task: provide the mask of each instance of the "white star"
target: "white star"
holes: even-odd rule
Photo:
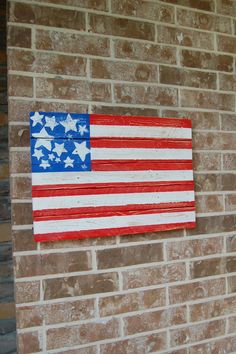
[[[35,148],[37,148],[43,146],[48,150],[51,151],[51,140],[45,139],[37,139],[36,141]]]
[[[50,165],[47,160],[42,160],[41,164],[39,166],[45,169],[48,167],[50,167]]]
[[[55,162],[59,163],[60,162],[61,162],[60,158],[57,157],[55,160]]]
[[[44,116],[45,115],[40,115],[39,112],[35,112],[33,116],[30,117],[33,122],[32,125],[33,127],[37,125],[38,123],[42,125],[42,120]]]
[[[42,150],[36,150],[35,148],[34,153],[32,156],[36,157],[39,161],[41,157],[45,155],[42,153]]]
[[[65,165],[65,169],[67,167],[73,167],[73,164],[74,160],[70,159],[69,155],[64,161]]]
[[[70,114],[68,114],[66,120],[60,122],[60,124],[64,126],[65,130],[65,134],[66,133],[71,130],[73,131],[77,131],[77,126],[76,128],[77,120],[73,119]]]
[[[60,157],[63,152],[67,152],[67,151],[64,147],[64,143],[61,144],[55,143],[55,147],[52,151],[54,152]]]
[[[86,141],[85,141],[81,143],[78,143],[74,142],[75,147],[76,147],[74,151],[71,153],[79,155],[80,159],[83,161],[85,161],[86,157],[86,155],[90,153],[90,151],[86,146]]]
[[[53,161],[55,158],[54,154],[50,154],[48,155],[49,159],[49,160]]]
[[[81,136],[83,136],[85,132],[86,134],[88,132],[88,128],[87,130],[86,125],[79,125],[79,132]]]
[[[35,138],[53,138],[53,136],[49,134],[48,133],[45,128],[46,127],[43,127],[40,132],[36,133],[34,133],[31,135]]]
[[[55,126],[59,125],[58,124],[55,119],[55,116],[51,117],[47,117],[47,115],[45,118],[46,122],[45,127],[50,127],[51,130],[54,130]]]
[[[84,163],[81,167],[83,168],[81,169],[86,169],[87,167],[86,163],[85,165]]]

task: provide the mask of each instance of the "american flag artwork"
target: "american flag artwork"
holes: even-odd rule
[[[109,115],[48,112],[30,112],[32,185],[34,239],[39,242],[133,234],[195,227],[195,212],[192,155],[192,143],[191,120],[185,119],[146,117],[110,116]]]

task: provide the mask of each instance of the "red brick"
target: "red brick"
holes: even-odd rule
[[[10,146],[14,146],[15,147],[17,146],[22,147],[26,147],[30,145],[30,136],[29,127],[22,125],[15,126],[15,125],[13,126],[9,126],[9,142]]]
[[[36,250],[37,248],[37,244],[34,240],[33,238],[33,234],[32,230],[14,230],[13,232],[12,230],[13,249],[15,252],[26,251]]]
[[[179,263],[177,264],[167,265],[136,269],[123,272],[123,281],[124,289],[129,289],[147,286],[155,285],[172,282],[177,281],[184,280],[186,275],[185,272],[185,263]]]
[[[15,256],[15,277],[25,277],[41,275],[49,274],[62,273],[75,272],[82,271],[91,270],[91,255],[89,251],[74,251],[76,252],[58,253],[52,253],[40,255]]]
[[[108,11],[108,5],[106,0],[38,0],[38,2],[45,3],[50,3],[58,5],[71,6],[76,7],[85,8],[102,11]]]
[[[181,106],[183,107],[202,108],[218,110],[234,111],[235,100],[234,96],[230,94],[226,94],[209,92],[185,90],[181,90]]]
[[[40,243],[40,248],[43,250],[61,249],[72,248],[78,248],[91,246],[112,245],[116,244],[116,240],[115,237],[104,238],[104,237],[96,238],[79,239],[71,240],[66,240],[54,242],[55,241],[50,242]]]
[[[124,0],[112,0],[112,12],[116,14],[127,16],[133,16],[151,20],[163,22],[168,23],[174,23],[174,7],[162,4],[160,4],[150,1],[140,2],[136,2]]]
[[[140,315],[130,316],[124,318],[124,329],[125,335],[128,335],[142,332],[155,330],[175,325],[186,323],[187,319],[187,310],[185,306],[178,307],[165,310],[160,310],[151,312],[143,313]]]
[[[221,195],[206,195],[208,196],[203,195],[199,195],[197,196],[196,197],[196,212],[199,213],[221,212],[224,211],[224,203],[223,196]]]
[[[17,304],[24,303],[40,301],[40,283],[39,281],[35,281],[29,282],[31,281],[27,282],[16,282],[15,285],[15,300]]]
[[[98,269],[104,269],[113,268],[145,263],[158,262],[163,261],[163,246],[160,242],[156,244],[146,245],[129,247],[100,250],[97,251],[97,257]]]
[[[177,90],[173,88],[167,88],[152,86],[148,86],[146,87],[142,86],[138,86],[126,84],[114,84],[115,95],[115,99],[117,103],[143,104],[150,104],[155,105],[153,104],[162,105],[177,105]]]
[[[32,204],[30,203],[12,203],[12,221],[13,225],[31,225],[32,223]]]
[[[226,259],[222,257],[217,257],[215,258],[214,258],[192,262],[190,264],[190,275],[192,279],[197,278],[206,277],[215,275],[224,274],[226,271]]]
[[[197,227],[194,229],[189,229],[186,231],[187,235],[210,234],[214,233],[227,232],[234,231],[234,226],[236,223],[236,215],[217,215],[215,216],[201,217],[197,218]]]
[[[206,174],[201,174],[195,175],[194,180],[195,178],[195,185],[196,191],[207,191],[205,192],[213,191],[217,191],[221,190],[226,191],[230,191],[234,189],[236,185],[235,176],[234,174],[230,174],[230,173],[226,174],[208,173]]]
[[[236,168],[236,153],[225,153],[223,156],[223,168],[226,170],[235,170]]]
[[[148,43],[137,42],[117,39],[118,40],[114,40],[115,56],[119,58],[140,60],[152,62],[157,63],[161,63],[176,64],[176,48],[163,45],[152,44]]]
[[[154,289],[142,291],[134,293],[131,293],[106,297],[100,299],[99,302],[100,316],[109,316],[129,312],[147,309],[153,308],[165,305],[165,288],[161,289]]]
[[[146,22],[136,21],[128,19],[121,18],[117,18],[108,16],[93,14],[89,14],[89,23],[90,31],[96,33],[123,37],[140,39],[154,41],[155,37],[155,29],[153,24]]]
[[[201,281],[179,285],[173,286],[169,288],[170,300],[171,304],[177,303],[181,303],[185,302],[219,295],[223,295],[225,291],[225,279],[221,278],[223,279],[209,280]]]
[[[65,278],[47,279],[43,280],[44,296],[44,300],[77,296],[84,295],[95,294],[107,292],[118,291],[118,273],[100,273],[98,274],[85,275],[66,277]]]
[[[119,62],[100,60],[91,60],[91,74],[93,78],[97,78],[115,80],[131,81],[152,82],[158,82],[158,71],[157,66],[148,64],[130,63]]]
[[[41,352],[42,348],[42,338],[39,332],[38,331],[34,331],[32,332],[20,333],[17,335],[18,349],[19,353],[23,354],[27,354],[32,353]]]
[[[212,171],[221,170],[221,154],[219,153],[202,152],[200,153],[193,153],[193,167],[194,171],[207,171],[214,170]]]
[[[217,112],[208,112],[200,111],[202,112],[197,112],[175,109],[173,110],[170,109],[166,110],[162,110],[162,116],[167,118],[172,117],[183,118],[187,118],[191,119],[192,123],[193,130],[197,129],[200,130],[220,130],[220,122],[219,113]]]
[[[234,4],[235,6],[234,0],[217,0],[217,5],[216,9],[217,13],[224,14],[222,15],[236,16],[236,10]]]
[[[228,332],[231,333],[235,333],[236,329],[236,316],[231,316],[233,317],[229,317],[228,322],[228,327],[229,325]]]
[[[18,307],[16,312],[17,320],[17,327],[21,329],[26,328],[38,326],[42,326],[43,322],[48,325],[66,322],[80,321],[92,318],[95,316],[95,307],[94,300],[89,299],[87,300],[77,300],[69,302],[58,303],[54,304]]]
[[[111,101],[111,89],[109,84],[95,82],[91,83],[90,82],[77,80],[44,78],[36,78],[36,94],[37,98],[48,98],[74,100],[83,100],[88,101],[90,100],[107,102]]]
[[[31,171],[30,162],[30,155],[28,151],[23,151],[19,152],[15,151],[14,152],[10,152],[10,169],[11,173],[26,173]]]
[[[219,78],[219,82],[220,90],[227,91],[235,91],[236,89],[236,75],[224,74],[220,74]]]
[[[184,66],[194,68],[214,70],[220,71],[233,72],[233,67],[234,61],[233,56],[226,55],[222,54],[218,54],[206,52],[191,50],[186,50],[184,49],[180,51],[180,57],[181,65]]]
[[[214,12],[215,10],[215,3],[210,0],[200,0],[196,1],[186,0],[162,0],[162,2],[168,3],[175,4],[188,7],[206,11],[210,11]]]
[[[159,115],[159,110],[146,107],[148,108],[125,107],[119,106],[109,106],[97,105],[93,105],[92,108],[92,113],[103,114],[121,115],[128,116],[146,116],[148,117],[155,116]]]
[[[204,150],[204,149],[211,150],[231,150],[235,148],[236,148],[236,134],[234,133],[230,133],[226,132],[222,133],[206,132],[196,132],[193,136],[193,146],[195,149],[199,149]]]
[[[230,273],[231,272],[235,272],[236,270],[236,257],[234,256],[228,256],[227,258],[226,256],[225,262],[226,272]]]
[[[47,349],[54,349],[62,347],[70,347],[76,345],[90,343],[98,341],[108,339],[115,338],[119,336],[119,323],[117,319],[105,320],[100,321],[84,324],[82,324],[75,326],[68,326],[64,328],[56,328],[47,330]]]
[[[17,26],[9,26],[8,29],[8,46],[26,48],[30,48],[31,46],[31,29]]]
[[[86,59],[81,57],[64,55],[49,53],[34,52],[14,49],[10,49],[8,52],[8,70],[16,70],[29,72],[42,73],[56,74],[61,75],[68,75],[79,76],[86,77]]]
[[[193,47],[201,49],[213,50],[214,48],[213,34],[205,32],[196,31],[188,29],[185,29],[177,27],[169,27],[161,25],[157,25],[157,42],[159,43],[176,45],[180,45],[189,47]]]
[[[236,250],[236,236],[229,236],[228,238],[227,236],[226,242],[227,252],[235,252]]]
[[[31,178],[29,177],[12,177],[11,180],[11,197],[15,199],[21,199],[19,198],[26,199],[30,199],[31,197]]]
[[[167,343],[166,332],[160,332],[162,333],[147,335],[149,336],[143,336],[136,338],[131,338],[124,340],[102,345],[100,347],[100,354],[109,354],[113,353],[117,354],[142,353],[154,352],[166,349]]]
[[[236,297],[232,297],[228,298],[220,299],[192,305],[190,307],[190,320],[193,321],[200,321],[210,319],[215,317],[222,316],[234,313],[236,312]]]
[[[173,260],[189,258],[197,257],[201,256],[214,254],[222,252],[223,246],[223,237],[213,237],[211,238],[207,238],[200,240],[192,240],[168,242],[166,246],[168,260]]]
[[[236,38],[234,37],[218,35],[217,38],[217,44],[218,50],[224,52],[229,53],[231,53],[235,54],[236,52]]]
[[[213,31],[218,32],[227,33],[231,34],[232,31],[231,26],[231,22],[230,18],[220,16],[216,16],[214,15],[201,12],[197,12],[184,9],[177,9],[177,23],[182,26],[195,28],[208,31]]]
[[[222,130],[229,131],[236,131],[236,123],[235,125],[236,120],[236,116],[233,114],[221,114]]]
[[[236,211],[236,195],[234,194],[230,195],[226,195],[225,198],[225,207],[226,211]]]
[[[38,30],[36,32],[36,49],[50,50],[55,51],[64,52],[68,54],[73,53],[77,53],[90,55],[109,56],[110,52],[109,39],[96,36],[85,35],[81,34],[73,33],[66,33],[54,31]]]
[[[162,240],[170,238],[179,238],[184,236],[183,230],[179,229],[177,230],[171,230],[158,232],[146,233],[131,235],[125,235],[120,238],[120,243],[130,243],[143,242],[147,243],[149,241],[158,240]]]
[[[16,75],[9,75],[8,78],[8,95],[10,96],[29,97],[33,97],[33,80],[31,77],[27,77]]]
[[[235,352],[236,348],[236,340],[235,336],[233,337],[226,337],[222,339],[212,341],[202,344],[195,345],[189,348],[189,354],[200,354],[204,353],[211,354],[228,353]]]
[[[87,105],[78,104],[76,103],[48,102],[30,101],[24,100],[9,100],[9,120],[12,121],[25,122],[29,123],[29,112],[34,111],[38,111],[69,112],[74,112],[87,113],[88,109]]]
[[[198,88],[203,88],[216,89],[216,74],[190,70],[176,68],[164,66],[160,66],[160,83],[172,85],[187,86]]]
[[[9,14],[9,21],[12,22],[40,25],[45,26],[49,26],[79,30],[85,30],[85,13],[74,10],[63,9],[52,7],[44,6],[33,5],[25,3],[10,3]]]
[[[229,276],[227,280],[228,282],[228,293],[235,293],[236,291],[236,276]]]
[[[224,335],[225,331],[225,321],[223,320],[215,320],[217,321],[213,321],[206,323],[202,324],[198,324],[175,330],[175,329],[170,331],[171,341],[171,345],[174,346],[182,345],[190,343],[192,343]]]
[[[16,309],[17,328],[21,329],[23,328],[27,328],[41,326],[43,325],[43,316],[44,316],[42,307],[33,305],[35,306],[27,306],[21,307]]]

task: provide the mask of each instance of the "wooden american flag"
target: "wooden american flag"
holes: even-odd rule
[[[32,187],[34,234],[35,241],[41,242],[80,238],[101,237],[195,227],[194,185],[193,180],[192,157],[191,121],[187,119],[180,119],[114,116],[105,115],[45,112],[31,112],[30,117],[31,137]]]

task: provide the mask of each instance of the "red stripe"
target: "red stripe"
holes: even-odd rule
[[[97,217],[114,216],[127,215],[132,214],[140,214],[153,213],[149,210],[155,210],[155,213],[159,213],[179,211],[194,211],[194,206],[195,204],[193,200],[192,202],[161,203],[159,204],[134,204],[115,206],[84,207],[78,208],[69,208],[51,209],[37,210],[33,211],[34,220],[50,220],[60,219],[79,218]]]
[[[127,116],[118,116],[99,114],[90,114],[90,125],[113,125],[144,126],[153,126],[168,127],[191,128],[192,124],[190,119],[163,118],[151,117],[131,116],[133,117]]]
[[[128,235],[140,233],[154,232],[171,230],[185,228],[192,228],[196,227],[196,222],[189,222],[187,223],[176,223],[165,225],[167,224],[159,225],[150,225],[131,227],[113,228],[107,229],[89,230],[83,231],[65,232],[45,234],[34,234],[34,238],[36,242],[45,242],[65,240],[72,239],[80,239],[100,237],[117,236]]]
[[[179,182],[179,184],[160,185],[154,182],[148,184],[148,183],[139,186],[135,186],[130,183],[125,186],[110,186],[109,183],[104,187],[96,186],[95,188],[91,187],[86,189],[84,188],[77,188],[67,190],[65,187],[60,189],[52,189],[36,191],[32,190],[32,197],[46,197],[65,196],[82,195],[113,194],[137,193],[160,192],[185,191],[189,191],[194,189],[194,185],[192,181],[190,182]]]
[[[155,139],[141,138],[143,139],[135,138],[115,138],[117,139],[111,138],[90,138],[90,144],[92,148],[152,148],[175,149],[192,149],[192,140],[190,139],[183,140],[179,139]]]
[[[53,190],[66,189],[69,193],[68,189],[85,189],[94,188],[92,189],[107,187],[107,188],[118,187],[124,187],[129,186],[127,187],[134,186],[132,187],[152,186],[156,185],[157,186],[162,186],[179,185],[181,184],[194,185],[194,183],[191,179],[191,181],[171,181],[149,182],[121,182],[101,183],[97,183],[75,184],[60,184],[38,185],[32,186],[32,190],[33,194],[34,197],[39,196],[39,193],[35,194],[36,192],[41,191],[47,191],[48,189]]]
[[[121,171],[144,170],[192,170],[192,161],[188,160],[181,160],[177,163],[176,160],[92,160],[91,163],[91,171]]]

